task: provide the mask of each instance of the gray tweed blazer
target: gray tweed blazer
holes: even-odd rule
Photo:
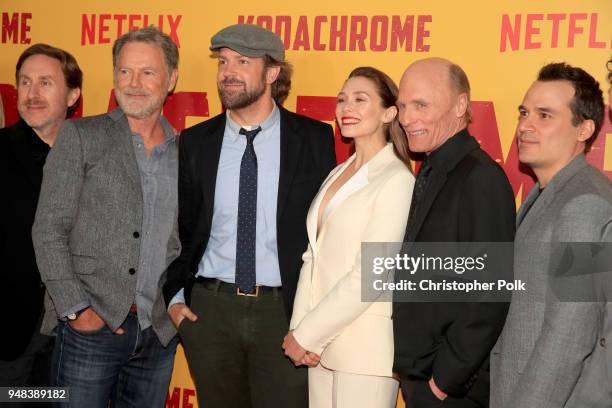
[[[528,292],[513,297],[504,329],[491,355],[491,408],[550,408],[554,407],[597,408],[612,407],[612,361],[610,349],[612,345],[612,309],[609,297],[610,273],[591,276],[592,281],[585,279],[576,280],[575,290],[589,291],[590,297],[578,302],[571,298],[560,299],[560,294],[548,280],[548,272],[552,266],[567,263],[567,259],[560,259],[552,253],[551,242],[612,242],[612,182],[600,172],[586,163],[585,157],[581,154],[560,171],[538,197],[539,184],[530,192],[518,213],[514,263],[515,278],[528,282]]]
[[[42,333],[51,333],[59,317],[82,302],[88,302],[114,332],[123,323],[135,298],[140,241],[136,232],[141,231],[143,207],[142,191],[138,166],[132,144],[132,134],[124,113],[118,108],[107,114],[65,122],[45,165],[41,192],[32,234],[38,266],[47,289],[46,310],[42,329]],[[165,272],[158,283],[158,293],[152,311],[152,325],[162,344],[167,344],[176,333],[167,315],[161,292],[165,277]],[[180,251],[176,220],[175,227],[169,237],[165,269]]]

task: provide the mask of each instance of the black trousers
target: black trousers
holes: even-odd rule
[[[412,408],[483,408],[488,407],[488,401],[479,401],[468,396],[461,398],[456,398],[449,396],[443,400],[439,400],[432,392],[427,381],[419,379],[401,379],[401,388],[407,407]]]
[[[199,318],[195,323],[184,319],[179,328],[187,359],[196,387],[199,406],[210,408],[308,408],[307,368],[297,368],[285,357],[281,346],[288,329],[281,293],[269,291],[260,293],[258,297],[241,296],[208,288],[197,282],[192,289],[191,308]]]

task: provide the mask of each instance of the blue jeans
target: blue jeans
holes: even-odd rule
[[[65,322],[58,322],[56,341],[53,354],[51,384],[57,387],[69,387],[69,404],[60,404],[61,407],[107,408],[110,401],[110,407],[145,407],[149,408],[164,407],[172,371],[178,337],[174,338],[166,348],[162,346],[152,328],[140,330],[137,315],[130,313],[122,326],[125,331],[123,335],[114,334],[105,326],[99,330],[91,332],[76,331]]]

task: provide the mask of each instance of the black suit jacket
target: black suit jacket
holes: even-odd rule
[[[0,348],[0,360],[11,361],[23,353],[31,338],[43,311],[44,290],[36,263],[32,242],[31,231],[38,201],[42,178],[42,167],[46,156],[43,148],[38,160],[34,159],[32,153],[35,135],[32,129],[22,120],[11,127],[0,129],[0,184],[2,191],[0,202],[0,259],[2,263],[2,270],[0,274],[0,308],[3,314],[3,326],[7,329],[3,339],[4,346]],[[36,143],[44,143],[38,139]]]
[[[290,112],[279,106],[281,119],[280,168],[277,208],[277,244],[285,310],[289,319],[292,310],[299,273],[302,263],[301,257],[307,246],[306,217],[310,204],[324,179],[336,164],[332,128],[328,125]],[[182,248],[181,255],[167,269],[167,279],[163,289],[167,305],[179,290],[184,286],[186,303],[190,303],[190,295],[199,263],[205,251],[211,230],[217,170],[225,128],[226,114],[222,113],[214,118],[184,130],[179,139],[179,232]]]
[[[515,229],[515,207],[513,191],[503,170],[480,147],[477,141],[464,129],[455,135],[430,155],[432,170],[421,202],[415,214],[414,228],[406,232],[404,242],[513,242]],[[399,303],[394,303],[393,315],[395,346],[394,370],[403,378],[429,379],[433,376],[438,386],[448,394],[459,397],[463,396],[473,388],[482,394],[482,387],[488,392],[488,378],[478,378],[479,369],[487,364],[487,358],[503,327],[508,309],[508,303]],[[479,380],[484,383],[479,386],[474,386]]]

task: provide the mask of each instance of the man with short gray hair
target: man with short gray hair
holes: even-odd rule
[[[135,406],[142,407],[164,407],[178,337],[166,313],[161,291],[166,267],[178,255],[180,247],[176,225],[178,156],[174,130],[161,114],[165,98],[174,89],[178,75],[178,49],[169,36],[152,27],[128,32],[116,40],[113,49],[114,91],[119,107],[110,113],[64,123],[45,167],[40,200],[33,229],[33,240],[40,272],[48,293],[47,310],[42,330],[51,333],[54,329],[57,336],[53,359],[53,386],[70,388],[69,406],[77,407]]]
[[[467,76],[461,67],[448,60],[440,58],[429,58],[413,62],[405,71],[400,82],[397,104],[399,120],[406,134],[410,150],[414,153],[422,154],[423,160],[416,180],[404,243],[425,243],[512,242],[514,237],[515,205],[511,186],[501,167],[483,150],[467,129],[470,119],[470,88]],[[394,338],[394,370],[399,376],[407,406],[419,408],[435,407],[472,408],[487,406],[489,391],[488,355],[502,329],[508,306],[505,302],[418,302],[404,301],[396,296],[393,310]],[[402,279],[402,272],[397,272],[396,279]]]

